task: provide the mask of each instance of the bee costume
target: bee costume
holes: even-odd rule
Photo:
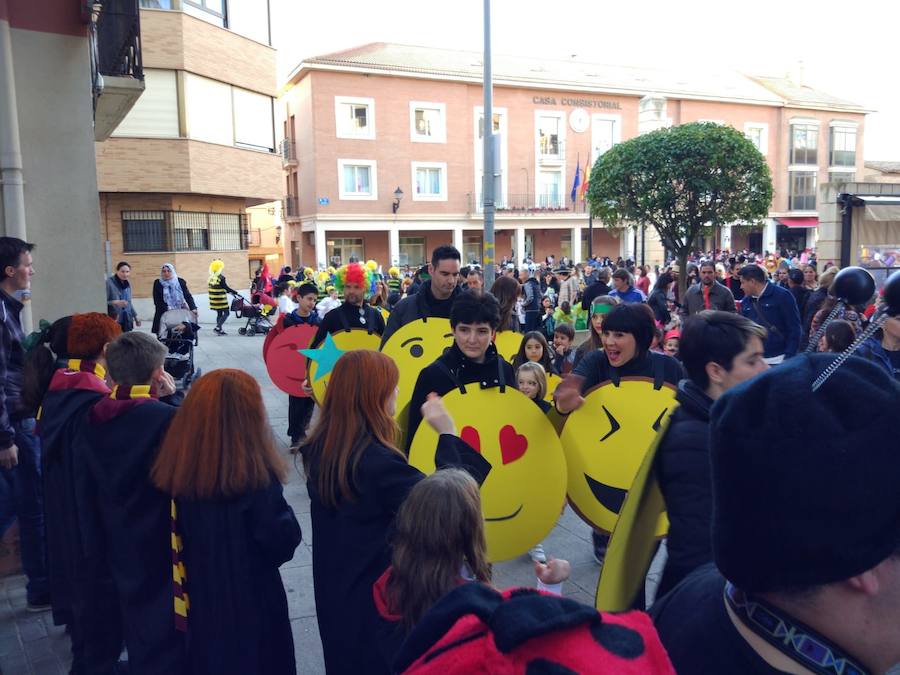
[[[212,261],[209,268],[208,293],[209,305],[210,309],[216,311],[216,327],[213,331],[220,335],[226,335],[222,327],[229,315],[229,305],[226,293],[230,293],[236,296],[236,292],[227,285],[225,277],[222,273],[224,269],[224,264],[222,260],[217,259]]]

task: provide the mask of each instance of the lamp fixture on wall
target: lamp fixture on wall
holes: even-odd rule
[[[403,197],[403,192],[399,186],[398,186],[393,194],[394,200],[392,207],[392,211],[395,215],[399,209],[400,203]]]

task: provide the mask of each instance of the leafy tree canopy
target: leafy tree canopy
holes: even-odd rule
[[[676,255],[682,268],[697,236],[708,234],[715,228],[730,224],[756,224],[767,216],[773,193],[769,169],[764,157],[746,137],[734,128],[711,123],[691,123],[662,129],[638,136],[615,146],[598,158],[591,172],[587,195],[592,214],[606,227],[615,228],[636,224],[652,225],[657,231],[664,245]]]

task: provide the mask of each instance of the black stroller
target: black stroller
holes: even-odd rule
[[[239,294],[231,302],[231,310],[237,319],[246,319],[246,324],[237,330],[240,335],[252,336],[256,334],[266,334],[274,327],[268,315],[275,309],[269,304],[261,302],[259,294],[254,294],[253,298],[257,302],[251,302]]]
[[[166,311],[161,317],[158,338],[169,349],[165,359],[164,368],[173,378],[179,391],[186,391],[194,380],[200,376],[200,370],[195,368],[194,359],[194,348],[198,343],[197,335],[199,328],[192,313],[184,309]]]

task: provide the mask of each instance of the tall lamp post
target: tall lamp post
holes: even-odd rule
[[[492,88],[491,33],[490,21],[491,9],[490,0],[483,1],[484,24],[483,89],[484,94],[483,152],[483,211],[484,225],[483,242],[484,251],[483,258],[485,283],[488,288],[495,278],[495,244],[494,221],[495,209],[494,178]]]

